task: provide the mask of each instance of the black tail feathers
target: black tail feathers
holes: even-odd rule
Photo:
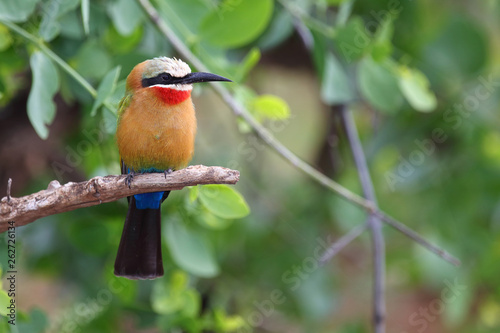
[[[122,276],[131,279],[152,279],[163,276],[164,272],[163,268],[161,246],[161,215],[160,208],[156,209],[137,209],[134,198],[132,195],[129,199],[129,207],[115,263],[114,272],[116,276]]]

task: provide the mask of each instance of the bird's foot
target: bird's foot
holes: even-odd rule
[[[164,175],[166,180],[167,175],[172,173],[173,172],[172,168],[167,169],[169,170],[164,170]]]
[[[129,188],[129,189],[131,188],[131,184],[134,177],[136,173],[134,171],[130,171],[127,175],[124,181],[126,186],[130,187]]]

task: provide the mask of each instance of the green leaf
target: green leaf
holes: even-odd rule
[[[371,54],[375,61],[380,62],[384,60],[389,57],[392,52],[392,45],[391,40],[393,35],[394,29],[392,19],[387,19],[383,21],[377,30],[372,48]]]
[[[258,39],[256,43],[260,49],[267,50],[278,45],[282,43],[294,32],[293,17],[288,11],[284,10],[275,11],[274,15],[268,27],[264,32]]]
[[[108,11],[114,25],[119,33],[125,36],[127,36],[131,34],[141,22],[143,18],[142,10],[139,6],[136,1],[132,0],[118,0],[114,2],[111,2],[108,8]]]
[[[8,28],[1,24],[0,25],[0,52],[5,50],[11,45],[13,40],[12,37],[9,32]]]
[[[97,40],[89,40],[79,49],[77,54],[72,63],[73,67],[85,77],[92,79],[101,79],[106,75],[111,68],[112,60],[110,56]]]
[[[423,73],[416,69],[411,69],[405,66],[401,66],[399,70],[399,77],[398,84],[404,96],[409,103],[416,111],[429,112],[435,109],[437,105],[437,101],[436,97],[429,87],[430,84],[428,79]]]
[[[290,109],[287,103],[282,98],[272,95],[266,95],[257,96],[252,102],[251,108],[253,113],[260,122],[263,119],[280,120],[289,118],[290,114]]]
[[[273,12],[273,0],[240,0],[238,1],[224,0],[218,9],[208,15],[202,22],[199,29],[201,37],[210,43],[217,46],[233,48],[242,46],[249,43],[258,37],[265,29],[269,23]]]
[[[165,279],[159,279],[155,281],[151,295],[151,301],[153,310],[157,313],[165,315],[173,313],[182,309],[186,303],[186,299],[184,295],[187,287],[188,277],[184,272],[175,270],[167,284]]]
[[[48,138],[48,130],[47,125],[51,124],[55,116],[56,108],[52,98],[58,90],[59,86],[59,79],[57,71],[53,63],[40,51],[36,51],[30,58],[30,64],[33,76],[33,80],[31,90],[28,98],[27,109],[28,116],[32,125],[39,136],[43,139]]]
[[[48,319],[46,315],[42,310],[35,308],[30,311],[29,318],[28,322],[20,321],[19,320],[18,327],[19,332],[34,333],[43,333],[48,325]]]
[[[83,26],[85,34],[88,35],[90,31],[90,23],[89,25],[90,17],[90,0],[81,0],[81,11]]]
[[[342,56],[345,62],[350,63],[361,58],[362,56],[366,54],[371,46],[372,40],[365,27],[363,20],[359,17],[354,17],[349,20],[345,26],[340,26],[335,37],[335,42],[340,55]]]
[[[199,197],[202,204],[211,212],[215,215],[226,219],[237,218],[242,218],[248,215],[250,210],[242,195],[238,192],[226,185],[217,185],[205,185],[200,187]]]
[[[50,41],[56,37],[60,33],[61,29],[61,25],[58,20],[61,16],[76,8],[80,0],[68,0],[64,1],[56,0],[51,0],[44,3],[42,10],[42,20],[40,24],[39,31],[39,35],[46,41]]]
[[[259,49],[254,47],[248,53],[239,66],[238,65],[236,76],[235,74],[236,79],[234,81],[238,82],[243,80],[248,74],[257,64],[259,61],[261,57],[261,53],[260,53]]]
[[[167,245],[174,260],[178,266],[192,274],[200,277],[204,277],[208,278],[216,276],[219,272],[219,268],[211,249],[206,239],[194,231],[185,227],[181,222],[174,220],[167,225],[166,232]]]
[[[0,290],[0,315],[5,316],[9,313],[9,309],[7,308],[10,304],[10,297],[8,296],[6,291],[2,290]]]
[[[0,3],[0,19],[4,19],[9,21],[18,22],[25,22],[34,10],[36,5],[40,0],[2,0]]]
[[[365,57],[360,63],[358,69],[358,80],[361,93],[366,100],[375,108],[383,112],[394,113],[402,106],[403,101],[403,97],[399,90],[397,79],[387,65],[375,62],[371,57]]]
[[[99,107],[103,104],[108,97],[113,94],[120,74],[121,67],[117,66],[106,74],[105,78],[101,82],[97,90],[97,95],[91,111],[91,116],[95,116]]]
[[[104,37],[104,41],[108,49],[117,54],[126,54],[132,52],[133,50],[139,43],[143,37],[143,30],[142,26],[138,26],[130,35],[124,36],[119,33],[114,26],[110,25]]]
[[[324,102],[329,105],[348,103],[354,99],[354,95],[351,88],[349,79],[342,66],[340,63],[332,53],[328,53],[325,59],[324,74],[321,89],[321,97]]]
[[[188,186],[189,192],[189,200],[192,204],[198,197],[199,193],[199,187],[197,186],[190,186],[189,188]]]
[[[216,216],[212,213],[206,209],[200,209],[197,216],[196,217],[196,221],[202,226],[207,228],[216,230],[220,230],[224,229],[228,227],[233,223],[233,219],[227,219]]]

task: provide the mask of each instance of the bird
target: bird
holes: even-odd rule
[[[118,106],[116,141],[121,161],[121,173],[127,175],[125,181],[129,188],[135,174],[161,172],[167,174],[186,167],[192,158],[197,127],[194,105],[191,98],[192,83],[215,81],[233,81],[221,76],[204,72],[191,72],[190,66],[178,58],[158,57],[141,62],[134,67],[126,79],[126,92]],[[161,244],[161,217],[160,208],[162,203],[168,196],[170,191],[139,194],[128,197],[128,209],[114,267],[114,275],[131,279],[154,279],[164,275],[163,267]]]

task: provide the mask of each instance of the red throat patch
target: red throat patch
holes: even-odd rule
[[[190,97],[191,91],[189,90],[179,90],[168,88],[157,86],[155,86],[150,88],[154,89],[155,95],[162,99],[164,102],[170,105],[174,105],[180,103],[184,101],[188,98]]]

